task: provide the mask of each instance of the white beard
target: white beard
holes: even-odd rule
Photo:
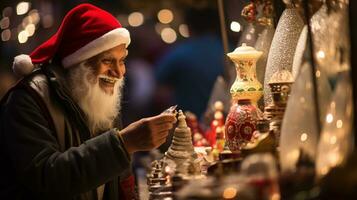
[[[99,85],[99,79],[94,74],[92,70],[87,66],[83,62],[69,71],[69,76],[67,79],[67,85],[73,98],[79,105],[86,115],[88,120],[87,124],[90,130],[92,137],[96,135],[98,131],[102,131],[107,130],[113,128],[113,122],[120,112],[121,106],[122,89],[124,85],[124,78],[117,81],[114,86],[113,94],[108,94],[101,89]],[[96,79],[94,84],[91,83]]]

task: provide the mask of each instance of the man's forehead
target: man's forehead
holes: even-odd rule
[[[100,54],[101,57],[108,56],[118,56],[123,57],[128,55],[128,51],[125,47],[123,48],[114,48],[106,51]]]

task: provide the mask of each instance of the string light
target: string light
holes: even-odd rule
[[[343,121],[341,120],[337,120],[336,125],[337,128],[342,128],[343,124]]]
[[[240,32],[241,31],[241,27],[240,23],[236,21],[232,21],[230,25],[230,29],[234,32]]]
[[[3,9],[2,14],[3,17],[10,17],[12,14],[12,10],[14,10],[10,7],[7,7]]]
[[[29,12],[29,16],[34,24],[38,24],[40,20],[40,16],[38,12],[38,10],[34,9]]]
[[[326,58],[325,57],[325,52],[321,50],[320,49],[317,53],[317,58],[322,59]]]
[[[9,29],[5,29],[7,30],[2,31],[1,36],[2,41],[8,41],[11,37],[11,31]]]
[[[16,7],[16,11],[17,15],[21,15],[25,14],[29,11],[30,5],[30,3],[28,2],[21,2],[19,3],[18,3]]]
[[[333,120],[333,115],[330,113],[326,115],[326,121],[327,123],[331,123]]]
[[[1,29],[7,29],[9,27],[10,23],[10,21],[8,17],[5,17],[1,19],[0,24]]]
[[[21,31],[18,35],[18,39],[19,43],[26,43],[28,39],[28,35],[27,31],[23,30],[25,31]]]
[[[300,137],[300,139],[303,143],[304,142],[307,140],[308,136],[306,133],[302,133]]]
[[[315,74],[317,78],[319,78],[321,74],[321,73],[318,69]]]
[[[36,28],[34,24],[30,24],[26,26],[25,30],[27,31],[28,35],[28,37],[30,37],[34,35],[35,31]]]

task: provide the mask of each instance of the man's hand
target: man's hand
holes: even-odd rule
[[[148,118],[144,118],[131,124],[119,132],[118,133],[122,138],[124,142],[125,147],[130,154],[137,151],[145,151],[153,149],[158,147],[165,142],[168,135],[169,130],[173,128],[173,124],[176,122],[176,118],[174,114],[162,114]]]

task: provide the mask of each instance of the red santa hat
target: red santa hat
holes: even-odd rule
[[[80,4],[67,13],[63,20],[61,25],[56,33],[48,40],[35,49],[30,55],[19,55],[14,58],[13,69],[16,74],[23,76],[31,73],[36,65],[49,62],[55,55],[61,59],[64,68],[68,68],[100,53],[122,44],[129,45],[130,41],[130,35],[127,29],[123,28],[116,18],[109,13],[97,7],[90,4]]]

